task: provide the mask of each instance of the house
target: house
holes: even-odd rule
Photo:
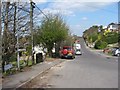
[[[117,32],[117,34],[119,30],[118,27],[120,24],[115,23],[111,23],[107,26],[103,26],[104,34],[105,35],[110,32]]]
[[[103,26],[102,29],[106,30],[107,28],[107,26]]]
[[[107,29],[111,31],[112,32],[118,32],[118,24],[116,23],[110,23],[107,27]]]

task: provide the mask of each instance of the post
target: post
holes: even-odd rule
[[[1,33],[2,33],[1,20],[1,19],[0,20],[0,66],[2,66],[2,34]],[[1,18],[1,9],[2,5],[1,7],[2,3],[1,5],[1,0],[0,1],[0,18]],[[1,85],[0,83],[0,89],[2,90],[2,81],[0,81]],[[1,76],[0,78],[2,78]]]
[[[17,11],[16,1],[14,4],[14,24],[13,28],[14,36],[14,40],[16,37],[15,38],[16,31],[16,9]],[[16,44],[17,43],[14,43],[14,48]]]
[[[17,36],[16,34],[17,38],[17,66],[19,71],[20,69],[20,64],[19,51],[19,36],[18,23],[18,14],[17,17],[13,17],[16,18],[15,23],[15,25],[17,29]],[[16,3],[15,6],[15,10],[19,10],[18,9],[17,7],[18,5],[19,7],[19,1],[18,4],[16,7]],[[16,11],[15,11],[15,15],[16,15]]]
[[[20,64],[19,61],[20,63],[19,56],[19,36],[17,31],[17,62],[18,70],[20,70]]]
[[[32,59],[32,64],[34,64],[34,48],[33,35],[33,11],[34,5],[33,7],[34,2],[33,4],[32,0],[30,0],[30,25],[31,37],[31,43],[32,49],[31,53]]]
[[[1,20],[1,19],[0,20],[0,66],[2,62],[2,34],[1,33],[2,33]],[[0,18],[1,18],[1,4],[2,6],[1,1],[1,0],[0,1]]]
[[[120,1],[118,3],[118,35],[119,33],[120,34]],[[118,39],[118,45],[120,48],[120,35],[119,36]],[[118,59],[118,68],[120,68],[120,61]],[[120,89],[120,81],[118,81],[118,89]],[[120,73],[118,73],[118,76],[120,76]],[[117,78],[120,80],[120,77]]]
[[[1,33],[2,33],[1,20],[1,19],[0,20],[0,66],[2,66],[2,34]],[[1,18],[1,9],[2,5],[1,7],[2,3],[1,5],[1,0],[0,1],[0,18]],[[2,89],[2,84],[0,84],[0,89]],[[1,80],[0,83],[2,83]],[[1,78],[1,77],[0,76],[0,78]]]

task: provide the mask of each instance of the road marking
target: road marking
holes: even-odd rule
[[[118,62],[118,60],[115,61]]]
[[[49,64],[53,63],[51,62],[47,63]]]

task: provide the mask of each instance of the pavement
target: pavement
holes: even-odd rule
[[[113,58],[118,59],[118,57],[116,56],[112,56],[105,53],[103,53],[103,50],[99,50],[93,49],[89,47],[84,43],[84,44],[87,49],[95,54],[98,54],[105,57],[109,58]]]
[[[17,74],[8,76],[4,78],[4,80],[2,82],[2,89],[9,89],[7,88],[11,89],[9,88],[14,89],[19,88],[25,84],[29,82],[39,75],[43,73],[47,70],[48,70],[52,67],[54,67],[54,66],[59,64],[63,62],[65,60],[63,59],[55,59],[57,60],[49,61],[45,61],[30,67],[28,67],[30,68],[26,70]]]

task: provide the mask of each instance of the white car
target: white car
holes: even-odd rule
[[[41,53],[43,57],[44,60],[46,56],[46,54],[43,50],[43,48],[39,46],[35,46],[34,49],[34,57],[36,61],[36,55],[39,53]]]
[[[76,55],[82,55],[81,49],[76,49],[75,52]]]
[[[116,48],[118,47],[112,49],[112,55],[115,56],[120,56],[120,48]]]
[[[115,54],[116,56],[120,56],[120,48],[118,48],[117,50],[116,48]]]

